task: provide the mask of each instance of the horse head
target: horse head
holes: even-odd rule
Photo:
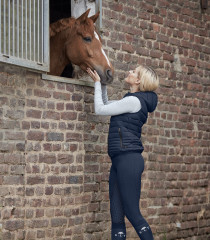
[[[52,32],[60,32],[59,27],[64,28],[63,33],[60,39],[63,39],[63,45],[65,56],[70,63],[77,65],[86,72],[87,66],[93,70],[95,69],[99,75],[101,79],[101,84],[108,84],[112,83],[113,79],[113,67],[105,53],[102,47],[102,43],[101,38],[97,32],[94,24],[99,16],[99,12],[88,19],[88,16],[90,9],[89,9],[78,18],[74,20],[72,25],[72,18],[62,19],[58,21],[57,25],[57,29],[55,31],[56,24],[54,24],[54,29],[52,28],[51,36],[54,36]],[[67,63],[67,61],[64,62]]]

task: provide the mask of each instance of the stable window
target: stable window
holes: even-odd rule
[[[17,65],[46,72],[49,71],[49,0],[0,0],[0,26],[0,61]]]
[[[102,12],[102,0],[64,0],[60,1],[56,0],[49,0],[50,10],[50,23],[52,23],[58,21],[59,19],[71,17],[77,18],[82,14],[88,9],[90,8],[91,9],[89,15],[93,15],[100,10],[100,12]],[[55,76],[47,74],[42,74],[43,79],[52,81],[69,83],[94,87],[94,84],[92,80],[86,75],[83,77],[76,78],[72,78],[73,68],[71,64],[68,64],[64,69],[61,75],[62,76]],[[102,27],[101,20],[101,13],[100,15],[98,20],[96,23],[98,30],[100,31]]]
[[[64,0],[60,1],[56,0],[0,0],[0,62],[2,62],[17,65],[45,73],[50,71],[49,24],[57,21],[57,20],[68,17],[78,17],[89,8],[91,8],[90,15],[94,15],[98,10],[102,11],[102,0]],[[88,85],[92,86],[94,84],[84,83],[84,79],[69,79],[72,73],[72,66],[70,65],[64,69],[62,76],[68,77],[68,79],[60,77],[42,74],[42,78],[47,80],[63,82],[71,82],[75,84]],[[101,13],[97,24],[98,30],[100,30],[102,26],[101,21]]]
[[[95,14],[95,12],[99,10],[101,6],[102,2],[99,0],[64,0],[60,1],[56,0],[51,0],[49,1],[50,5],[50,24],[55,22],[61,19],[66,18],[72,17],[77,18],[81,15],[88,9],[90,8],[91,10],[89,14],[90,16]],[[62,77],[73,78],[73,68],[70,62],[64,69],[61,75]],[[96,21],[100,23],[101,21],[101,17],[99,17],[100,21]],[[99,27],[98,23],[96,27]]]

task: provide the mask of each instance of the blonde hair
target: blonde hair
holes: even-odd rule
[[[140,82],[139,87],[140,91],[154,91],[158,88],[159,84],[159,78],[157,74],[154,69],[150,68],[152,67],[144,66],[140,65],[140,66],[136,68],[137,75],[140,80]]]

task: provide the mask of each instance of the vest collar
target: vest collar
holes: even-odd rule
[[[134,93],[128,92],[123,96],[125,97],[131,95],[131,96],[136,94],[136,93],[140,93],[140,91],[138,92],[134,92]]]

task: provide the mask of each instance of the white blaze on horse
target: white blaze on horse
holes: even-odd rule
[[[50,25],[50,74],[60,76],[66,66],[70,63],[79,66],[82,70],[86,72],[87,67],[97,71],[101,79],[101,84],[108,84],[112,83],[113,79],[113,67],[105,53],[102,47],[101,39],[97,32],[94,24],[100,14],[98,13],[88,18],[88,16],[90,9],[89,9],[84,13],[77,19],[73,18],[65,18],[58,21]]]

